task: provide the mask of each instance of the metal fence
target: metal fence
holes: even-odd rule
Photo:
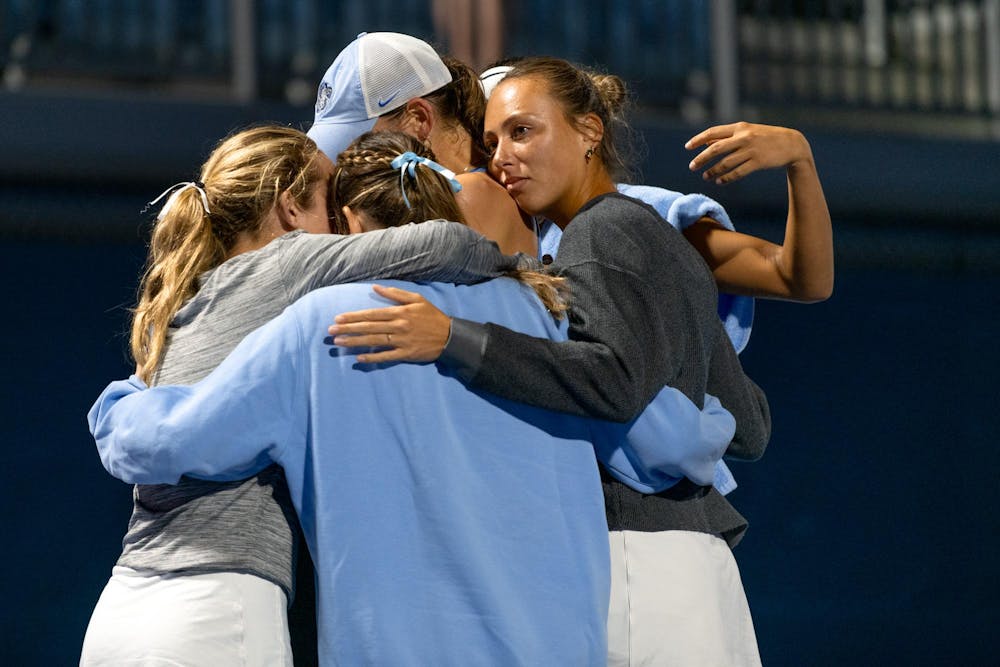
[[[928,132],[946,133],[957,125],[936,122],[943,117],[977,123],[985,136],[1000,136],[1000,0],[830,0],[822,3],[793,0],[618,0],[509,0],[503,3],[500,30],[505,55],[553,54],[623,75],[643,106],[698,122],[752,116],[756,109],[773,121],[792,113],[828,114],[833,124],[868,118],[878,112],[923,118]],[[361,29],[406,31],[447,50],[449,37],[441,31],[441,15],[461,6],[475,14],[475,0],[344,0],[0,0],[0,66],[3,89],[115,87],[182,98],[281,99],[304,107],[311,102],[319,76],[340,50]]]
[[[892,112],[911,118],[918,114],[931,121],[945,117],[991,127],[994,134],[1000,114],[1000,0],[931,1],[927,0],[845,0],[817,3],[778,0],[739,0],[735,5],[738,32],[735,37],[741,106],[798,107],[812,110]]]
[[[5,90],[61,86],[106,86],[180,96],[197,96],[285,98],[295,104],[304,104],[313,97],[316,81],[341,48],[361,30],[390,30],[411,33],[447,50],[448,40],[433,20],[462,2],[363,0],[336,2],[313,0],[0,0],[0,66]],[[707,73],[709,68],[706,5],[685,0],[610,2],[567,0],[504,3],[499,31],[505,40],[504,55],[553,54],[613,71],[632,81],[645,104],[676,108],[690,87],[691,72],[702,97],[708,88]],[[467,3],[473,12],[477,3]]]

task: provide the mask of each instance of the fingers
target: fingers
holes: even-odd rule
[[[704,180],[711,180],[720,185],[733,182],[756,170],[751,151],[738,151],[724,158],[705,171],[702,176]]]
[[[334,319],[336,324],[344,324],[367,321],[384,321],[396,319],[401,316],[406,306],[417,303],[428,303],[424,297],[418,293],[404,290],[397,288],[374,285],[373,290],[380,295],[397,302],[401,306],[390,306],[382,308],[353,311],[337,315]]]
[[[733,135],[740,123],[735,123],[731,124],[721,125],[711,127],[704,130],[690,139],[685,143],[685,147],[689,150],[696,148],[703,145],[709,145],[715,142]]]
[[[723,140],[719,140],[715,142],[696,156],[689,164],[690,171],[697,171],[703,169],[714,160],[720,157],[737,150],[742,146],[742,142],[734,138],[730,138]]]
[[[361,347],[394,347],[393,340],[393,334],[385,332],[378,331],[366,334],[360,333],[355,334],[346,332],[342,332],[334,335],[333,342],[337,346],[350,348]],[[396,342],[400,343],[400,336],[396,335]]]
[[[372,320],[379,321],[391,320],[400,316],[400,306],[389,306],[383,308],[359,310],[337,315],[333,320],[338,324],[342,324]],[[382,296],[403,305],[425,302],[427,301],[421,294],[397,288],[377,285],[373,285],[373,291]]]
[[[403,361],[410,361],[409,357],[405,351],[393,349],[384,351],[361,354],[357,355],[356,359],[358,363],[367,364],[372,364]]]
[[[405,361],[434,361],[441,353],[449,337],[451,326],[451,319],[420,294],[392,287],[374,286],[376,293],[400,304],[383,308],[362,310],[336,315],[334,324],[327,328],[335,345],[347,348],[377,348],[372,352],[359,355],[358,360],[362,362]]]
[[[426,300],[421,294],[397,288],[378,285],[373,285],[373,291],[380,295],[402,304],[407,304],[420,302]]]
[[[398,317],[402,307],[398,306],[381,308],[361,310],[338,314],[334,319],[336,325],[344,325],[361,322],[382,322],[394,320]]]

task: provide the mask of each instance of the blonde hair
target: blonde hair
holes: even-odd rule
[[[183,303],[197,292],[199,275],[225,261],[240,234],[256,234],[282,194],[286,191],[299,206],[308,206],[322,177],[317,145],[303,133],[288,127],[266,125],[240,131],[222,140],[201,168],[199,182],[208,202],[208,214],[197,187],[183,187],[174,194],[153,227],[146,269],[139,285],[139,302],[133,312],[131,331],[131,352],[136,362],[138,375],[148,382],[163,357],[169,324]]]
[[[465,223],[448,179],[440,173],[425,167],[415,168],[413,176],[405,175],[401,183],[400,170],[391,166],[393,159],[408,151],[434,161],[434,153],[415,138],[402,132],[383,131],[364,133],[337,157],[333,180],[331,197],[336,203],[334,217],[337,233],[346,233],[347,223],[341,207],[348,206],[355,212],[364,212],[374,223],[387,227],[434,219],[442,219]],[[514,269],[504,274],[531,287],[548,310],[560,318],[567,311],[568,283],[564,278],[537,271]]]

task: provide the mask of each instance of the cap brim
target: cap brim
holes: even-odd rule
[[[307,134],[330,159],[335,162],[338,155],[344,150],[359,136],[372,129],[377,119],[373,118],[350,122],[317,122],[308,130]]]

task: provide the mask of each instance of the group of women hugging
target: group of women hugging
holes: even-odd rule
[[[809,144],[796,129],[745,123],[712,126],[689,139],[690,169],[721,185],[773,167],[787,173],[788,211],[783,245],[736,232],[722,206],[708,197],[630,183],[630,131],[624,116],[629,98],[623,80],[547,56],[510,60],[479,74],[414,37],[393,33],[362,34],[341,52],[321,81],[310,131],[261,124],[219,142],[195,180],[171,187],[155,223],[130,335],[136,375],[108,386],[88,415],[102,460],[111,474],[134,485],[134,508],[117,565],[92,614],[80,665],[290,665],[300,612],[293,615],[300,539],[314,562],[317,603],[303,615],[318,627],[318,649],[294,656],[298,664],[351,665],[757,665],[760,661],[751,615],[732,550],[748,524],[724,496],[735,484],[723,458],[754,461],[764,453],[771,427],[767,399],[739,364],[757,297],[809,302],[828,298],[834,284],[831,222]]]

